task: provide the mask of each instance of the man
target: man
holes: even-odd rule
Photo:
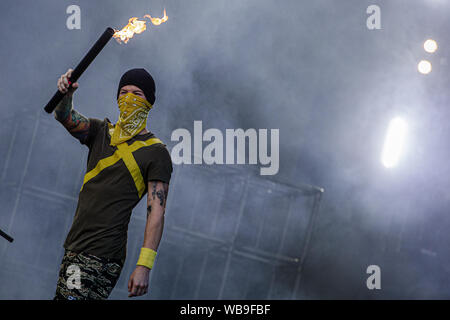
[[[85,117],[74,109],[72,103],[73,92],[78,88],[79,83],[68,84],[73,69],[69,69],[57,82],[58,90],[66,95],[55,110],[54,116],[72,135],[89,148],[86,173],[80,193],[74,220],[64,244],[65,252],[61,266],[54,299],[107,299],[119,278],[126,256],[127,232],[132,210],[147,192],[147,220],[145,228],[144,240],[137,265],[130,277],[128,285],[129,297],[139,296],[147,293],[150,272],[162,236],[169,181],[172,173],[172,163],[167,147],[146,128],[147,116],[155,101],[155,84],[151,75],[145,69],[133,69],[126,72],[120,79],[117,96],[120,113],[117,123],[113,126],[107,117],[103,120]]]

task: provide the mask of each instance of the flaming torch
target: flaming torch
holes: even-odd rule
[[[129,23],[125,27],[120,30],[116,30],[112,28],[108,27],[76,67],[73,71],[69,81],[70,86],[78,80],[78,79],[113,36],[119,43],[123,42],[126,43],[136,34],[141,33],[146,30],[146,20],[139,20],[135,17],[129,19]],[[43,109],[48,113],[52,113],[64,96],[58,89],[54,95]],[[148,14],[143,17],[145,18],[149,18],[153,25],[159,25],[168,20],[165,9],[163,18],[153,18]]]

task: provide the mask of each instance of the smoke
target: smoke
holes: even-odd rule
[[[75,1],[81,8],[81,30],[68,30],[65,25],[67,4],[42,1],[5,0],[0,3],[2,39],[0,85],[2,127],[0,145],[1,201],[0,228],[15,233],[18,238],[14,245],[0,244],[0,258],[8,263],[0,272],[0,279],[18,276],[12,267],[25,261],[16,249],[39,239],[42,247],[53,242],[56,252],[69,228],[86,159],[86,151],[42,108],[55,91],[57,78],[76,64],[107,26],[119,29],[133,16],[161,16],[165,7],[170,20],[161,26],[148,25],[148,30],[122,45],[112,40],[79,80],[80,86],[74,97],[74,107],[86,116],[115,121],[118,115],[115,94],[120,76],[130,68],[144,67],[153,75],[157,87],[155,108],[150,112],[148,127],[171,148],[174,144],[170,139],[171,132],[178,128],[193,129],[194,120],[202,120],[204,129],[249,128],[280,129],[280,170],[274,180],[297,185],[304,183],[324,187],[325,191],[301,279],[299,297],[307,299],[330,298],[441,298],[448,291],[441,281],[448,274],[444,231],[450,222],[445,214],[450,197],[448,191],[448,124],[448,67],[446,38],[448,3],[429,1],[376,1],[381,9],[382,29],[370,31],[366,28],[366,9],[373,1],[348,0],[284,1],[231,0],[201,1],[130,1],[125,4],[115,1]],[[380,159],[385,132],[390,118],[403,115],[410,126],[406,154],[398,168],[387,170],[381,166]],[[36,283],[43,291],[16,291],[12,297],[7,286],[0,288],[1,298],[28,298],[51,294],[59,262],[56,254],[48,257],[51,267],[42,259],[35,267],[46,275]],[[28,217],[23,210],[31,210],[43,199],[26,197],[36,191],[28,186],[38,187],[41,192],[67,195],[43,218],[38,212]],[[225,202],[234,200],[221,188],[214,188],[200,180],[178,202],[177,210],[186,210],[201,190],[205,194],[210,192]],[[384,278],[381,293],[370,292],[365,286],[366,269],[369,264],[379,264]],[[51,222],[37,234],[29,234],[23,219],[38,225],[43,219],[55,219],[59,215],[59,234],[51,233]],[[429,37],[434,37],[440,46],[436,55],[425,54],[420,45]],[[417,62],[429,58],[435,70],[426,78],[416,72]],[[224,215],[229,209],[210,204],[203,208],[199,199],[196,208]],[[227,171],[216,167],[210,179],[225,179]],[[175,168],[175,175],[180,174],[179,185],[189,185],[180,168]],[[198,228],[208,230],[210,221],[199,220]],[[245,167],[244,175],[256,168]],[[260,280],[267,276],[263,271]]]

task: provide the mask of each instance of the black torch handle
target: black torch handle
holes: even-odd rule
[[[4,238],[10,242],[13,242],[14,239],[7,234],[5,233],[0,229],[0,236],[4,237]]]
[[[78,79],[108,42],[111,39],[115,32],[112,28],[108,27],[80,62],[75,68],[72,73],[69,79],[69,84],[75,83]],[[47,113],[52,113],[56,107],[65,95],[58,90],[50,100],[44,108]]]

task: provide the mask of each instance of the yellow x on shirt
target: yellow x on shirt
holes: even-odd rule
[[[118,145],[117,146],[118,149],[110,156],[100,160],[95,167],[95,168],[86,173],[84,179],[80,192],[88,181],[96,176],[104,169],[115,164],[115,163],[121,159],[123,160],[133,179],[136,186],[138,193],[140,199],[145,191],[145,183],[138,165],[132,153],[140,148],[149,146],[156,143],[162,143],[161,139],[155,138],[151,138],[145,141],[136,141],[129,145],[125,141]]]

